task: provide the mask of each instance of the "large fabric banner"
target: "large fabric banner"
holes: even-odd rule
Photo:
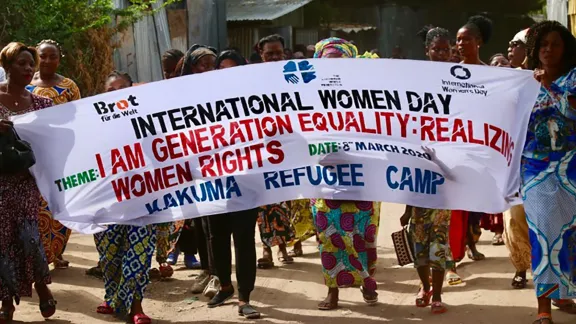
[[[528,121],[539,87],[530,72],[511,69],[403,60],[332,59],[296,61],[252,65],[146,84],[15,117],[14,122],[21,137],[31,143],[38,160],[32,171],[57,220],[88,224],[147,224],[235,211],[297,198],[319,198],[394,202],[423,207],[465,210],[495,213],[508,209],[519,186],[519,166]],[[436,160],[422,146],[436,150]]]

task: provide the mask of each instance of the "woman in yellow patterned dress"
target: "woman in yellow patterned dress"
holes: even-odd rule
[[[289,244],[293,246],[293,250],[287,253],[291,257],[301,257],[303,254],[302,242],[316,235],[316,232],[311,211],[310,199],[300,199],[289,202],[290,208],[290,222],[294,230],[295,239]]]
[[[38,44],[37,48],[40,58],[39,71],[35,73],[34,77],[31,83],[26,89],[32,93],[44,97],[52,99],[55,105],[61,104],[80,99],[81,95],[78,87],[72,80],[64,77],[56,73],[59,66],[62,55],[61,49],[58,43],[52,40],[43,40]],[[71,231],[53,218],[46,201],[42,199],[40,208],[39,219],[39,228],[48,263],[53,263],[56,268],[62,269],[68,267],[68,262],[64,260],[62,256],[69,238]]]
[[[334,200],[324,199],[312,199],[311,203],[313,219],[319,238],[319,246],[323,274],[325,283],[328,288],[328,295],[317,307],[321,310],[332,310],[338,307],[340,288],[359,286],[365,302],[372,305],[378,302],[377,283],[374,276],[376,270],[377,252],[377,236],[380,218],[380,202]],[[369,53],[359,56],[356,46],[345,40],[333,37],[323,40],[316,44],[315,58],[375,58]],[[320,166],[333,165],[327,155],[325,160],[320,160]]]

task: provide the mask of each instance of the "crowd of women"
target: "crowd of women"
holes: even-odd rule
[[[415,307],[430,307],[433,314],[441,314],[448,310],[442,302],[442,289],[445,279],[450,286],[463,283],[455,265],[467,255],[471,260],[480,261],[486,257],[475,248],[482,228],[494,232],[493,245],[507,245],[516,272],[511,285],[519,290],[526,287],[528,270],[531,262],[538,301],[537,324],[552,324],[552,304],[564,311],[576,313],[576,294],[575,227],[576,193],[574,168],[576,149],[576,40],[565,27],[556,22],[545,21],[519,32],[510,42],[507,55],[495,54],[487,65],[480,58],[480,48],[490,41],[492,30],[490,19],[475,15],[458,31],[455,40],[446,29],[430,26],[421,31],[427,57],[432,61],[470,64],[533,70],[535,79],[543,85],[531,115],[521,169],[522,186],[518,190],[525,203],[503,214],[492,215],[465,211],[434,210],[408,206],[400,219],[401,225],[408,226],[415,255],[415,266],[421,280],[421,287],[415,299]],[[126,316],[130,322],[138,324],[152,323],[143,308],[144,292],[151,279],[170,277],[181,255],[187,268],[201,270],[190,290],[194,293],[202,293],[210,298],[208,308],[221,306],[233,297],[231,237],[234,243],[239,315],[249,319],[260,318],[260,312],[250,304],[250,295],[255,287],[257,267],[264,270],[275,266],[273,248],[277,247],[276,261],[287,266],[303,255],[302,242],[313,238],[317,239],[327,297],[317,305],[320,310],[332,310],[338,307],[340,288],[358,287],[365,302],[371,305],[378,302],[377,283],[375,279],[380,202],[307,199],[262,206],[256,209],[149,226],[112,225],[93,237],[100,261],[86,273],[104,280],[105,296],[96,311],[101,314]],[[48,286],[51,281],[48,264],[62,270],[69,266],[63,255],[71,231],[52,218],[49,207],[41,195],[30,172],[7,173],[0,170],[0,280],[0,324],[11,322],[21,297],[31,297],[33,286],[40,299],[39,308],[45,319],[56,313],[56,303]],[[0,136],[7,136],[14,131],[9,117],[80,99],[80,92],[74,81],[56,73],[63,54],[58,42],[46,40],[33,47],[11,42],[0,52],[0,62],[7,79],[0,83]],[[168,50],[161,60],[166,79],[236,67],[249,63],[235,50],[218,51],[210,46],[194,45],[186,53],[176,50]],[[329,38],[316,43],[313,58],[378,58],[372,53],[359,54],[355,44],[339,38]],[[256,47],[262,62],[282,61],[287,57],[282,37],[274,35],[263,38]],[[115,71],[106,79],[105,92],[134,86],[129,74]],[[263,248],[261,258],[257,258],[255,236],[258,228]],[[431,148],[425,148],[438,165],[442,165]],[[151,269],[154,252],[159,266]],[[328,165],[333,163],[326,159],[319,163]],[[449,179],[449,171],[442,168]]]

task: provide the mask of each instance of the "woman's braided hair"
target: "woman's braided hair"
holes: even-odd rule
[[[133,86],[133,81],[131,77],[128,73],[114,70],[108,75],[107,80],[111,79],[112,78],[118,78],[123,79],[127,82],[128,82],[130,87]]]
[[[528,63],[527,65],[528,69],[533,70],[540,67],[539,53],[542,40],[545,36],[552,32],[557,32],[563,40],[564,46],[564,50],[562,59],[564,67],[564,73],[565,73],[576,67],[576,39],[567,28],[557,21],[544,21],[537,23],[530,28],[527,35],[527,57]]]
[[[435,27],[431,25],[427,25],[420,30],[417,34],[417,36],[421,37],[426,47],[429,47],[433,41],[437,38],[441,39],[445,39],[449,41],[451,40],[450,34],[448,30],[440,27]]]
[[[57,42],[51,39],[46,39],[41,41],[37,44],[36,48],[39,49],[41,45],[49,45],[53,46],[58,49],[58,51],[61,57],[64,57],[63,52],[61,45]]]
[[[480,15],[476,15],[469,18],[467,23],[463,27],[467,29],[472,30],[477,36],[477,37],[481,39],[484,44],[487,44],[491,38],[493,30],[492,22],[489,18]]]

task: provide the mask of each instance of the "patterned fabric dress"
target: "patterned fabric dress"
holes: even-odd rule
[[[258,209],[258,225],[262,242],[267,248],[289,243],[296,237],[290,223],[290,209],[287,201],[280,203],[263,206]]]
[[[18,176],[0,176],[0,300],[13,299],[18,304],[21,297],[32,297],[32,284],[35,282],[49,284],[51,280],[47,261],[40,237],[38,226],[38,207],[40,203],[40,195],[34,179],[29,172]],[[23,113],[39,110],[53,105],[51,100],[32,95],[33,101],[32,106]],[[0,104],[0,119],[6,119],[15,114]]]
[[[358,286],[363,286],[370,291],[377,290],[377,284],[373,276],[376,270],[377,252],[377,236],[380,216],[380,203],[372,202],[330,200],[319,199],[311,200],[314,223],[319,234],[321,259],[325,283],[330,288]]]
[[[46,201],[42,197],[40,206],[39,225],[42,240],[48,262],[50,264],[56,261],[64,252],[66,245],[71,234],[71,231],[53,218]],[[80,99],[81,95],[78,87],[71,79],[65,78],[58,85],[48,88],[30,85],[25,88],[32,93],[43,97],[52,99],[55,105],[61,104]]]
[[[576,143],[576,111],[569,105],[568,96],[576,96],[576,68],[554,82],[549,89],[542,87],[530,118],[526,143],[523,154],[521,170],[522,182],[522,195],[529,228],[532,257],[532,268],[537,296],[555,299],[576,299]]]
[[[316,235],[316,231],[311,211],[310,199],[300,199],[300,200],[289,201],[290,209],[290,221],[294,231],[295,235],[295,240],[291,243],[293,244],[297,242],[303,242],[315,235]]]
[[[149,269],[156,244],[155,225],[142,226],[112,225],[105,231],[94,235],[96,244],[100,257],[100,263],[105,283],[105,302],[119,314],[124,315],[129,314],[132,304],[135,300],[143,300],[145,290],[149,282]]]
[[[179,239],[181,233],[184,226],[185,220],[178,221],[165,223],[156,225],[156,261],[160,264],[166,263],[169,254],[176,250],[176,245]]]
[[[504,226],[503,239],[510,253],[510,259],[517,271],[526,271],[530,269],[531,257],[531,247],[529,237],[529,229],[523,205],[516,205],[504,213]]]
[[[449,270],[454,266],[454,262],[450,248],[449,235],[451,212],[450,210],[440,210],[414,207],[410,207],[410,228],[409,232],[413,240],[415,257],[414,268],[428,266],[435,270],[442,271]]]

